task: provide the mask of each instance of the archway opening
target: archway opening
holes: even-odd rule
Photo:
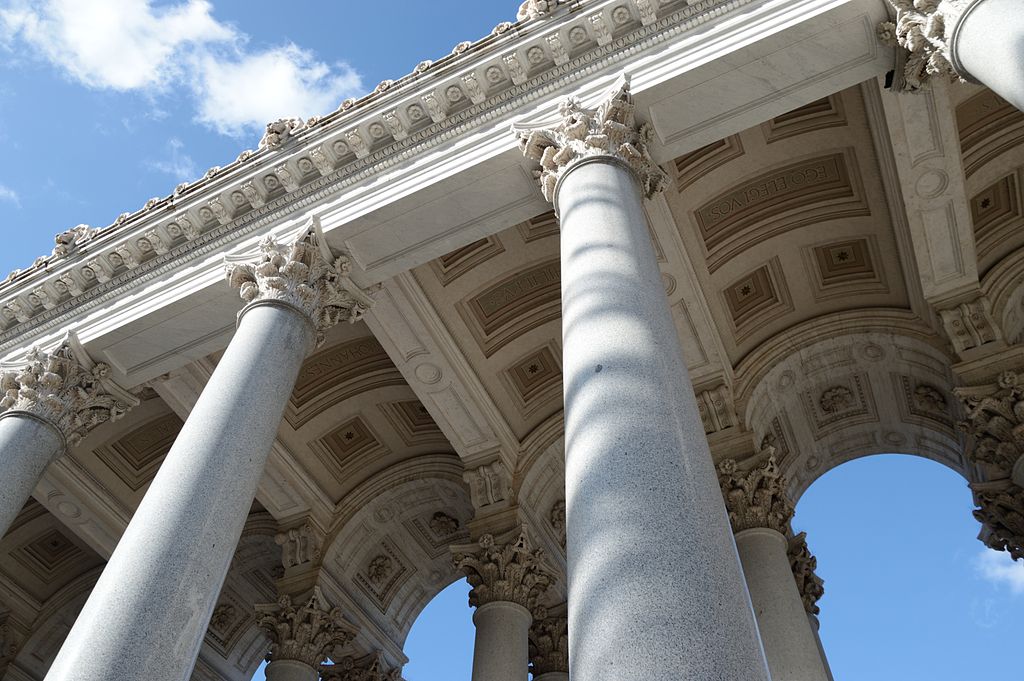
[[[972,518],[973,503],[964,479],[943,465],[914,456],[885,454],[867,457],[839,465],[814,482],[800,499],[792,526],[798,531],[807,531],[809,547],[819,560],[817,572],[825,581],[825,594],[819,602],[822,642],[836,679],[900,679],[904,681],[959,681],[970,678],[995,678],[1006,673],[1007,657],[992,651],[1016,650],[1024,620],[1024,563],[1013,563],[1007,554],[989,550],[976,539],[980,525]]]
[[[475,631],[472,619],[473,610],[468,606],[469,583],[464,579],[460,579],[442,590],[423,610],[414,623],[406,640],[404,651],[409,660],[401,674],[406,681],[469,681],[471,677],[472,660]]]

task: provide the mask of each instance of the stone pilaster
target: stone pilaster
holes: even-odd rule
[[[320,681],[401,681],[401,668],[397,667],[391,668],[380,652],[376,652],[360,658],[348,656],[342,658],[332,665],[320,665]]]
[[[954,69],[951,51],[952,32],[964,12],[975,0],[888,0],[896,11],[896,22],[885,22],[879,26],[879,37],[886,43],[899,46],[905,50],[893,87],[898,90],[915,91],[925,88],[932,77],[939,77],[951,80],[962,80],[964,76]]]
[[[314,587],[312,595],[307,599],[296,604],[290,596],[281,596],[276,604],[256,605],[258,623],[271,638],[271,649],[267,659],[272,662],[280,660],[295,660],[317,669],[335,650],[348,644],[358,632],[358,628],[345,620],[339,608],[331,608],[319,587]]]
[[[1024,559],[1024,488],[1006,480],[987,483],[971,483],[975,505],[979,507],[974,513],[974,517],[983,525],[979,538],[989,547],[996,550],[1007,551],[1014,560]]]
[[[789,524],[795,509],[785,493],[786,482],[779,469],[774,456],[769,456],[765,463],[748,471],[742,471],[734,459],[723,460],[719,465],[719,481],[733,531],[737,533],[750,528],[771,528],[784,535],[788,532]]]
[[[30,414],[54,426],[63,436],[69,446],[74,446],[98,424],[119,419],[132,407],[138,404],[138,400],[109,380],[110,368],[106,363],[94,363],[81,347],[73,334],[68,334],[57,347],[47,352],[33,347],[23,364],[17,367],[5,367],[0,374],[0,418],[19,412]]]
[[[517,130],[524,156],[540,163],[540,170],[534,171],[545,198],[553,202],[557,213],[556,189],[560,178],[576,164],[594,158],[614,159],[630,168],[639,180],[644,196],[649,198],[666,187],[667,177],[652,159],[648,150],[654,132],[648,124],[638,125],[635,119],[635,106],[630,95],[628,78],[622,78],[596,109],[585,108],[579,98],[571,97],[559,106],[560,121],[553,127],[533,128],[521,125]]]
[[[1019,485],[1024,484],[1024,460],[1021,455],[1024,450],[1024,375],[1011,371],[1001,373],[995,384],[972,387],[957,388],[953,391],[961,400],[967,418],[958,425],[973,439],[967,451],[967,458],[985,468],[989,480],[1011,478]]]
[[[549,615],[545,608],[539,608],[535,620],[531,626],[529,636],[530,670],[535,679],[546,674],[555,673],[561,673],[568,674],[568,621],[566,616]]]
[[[788,549],[788,555],[791,568],[806,612],[810,615],[817,615],[821,611],[816,602],[824,595],[824,582],[815,572],[817,565],[816,559],[807,546],[805,531],[789,538]]]
[[[362,290],[349,277],[351,263],[347,257],[333,254],[322,234],[318,219],[312,219],[311,224],[288,243],[280,243],[270,235],[259,243],[259,258],[253,263],[245,256],[226,257],[226,275],[231,286],[239,289],[240,296],[247,305],[243,312],[256,304],[277,304],[290,306],[303,314],[316,330],[316,345],[322,344],[327,329],[343,321],[357,322],[373,304],[370,293]]]
[[[454,565],[465,573],[472,588],[469,595],[469,604],[475,608],[496,601],[515,603],[532,612],[553,581],[552,573],[544,563],[542,549],[531,550],[525,530],[495,538],[489,534],[482,535],[476,545],[452,546]]]

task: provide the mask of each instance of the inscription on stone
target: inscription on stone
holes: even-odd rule
[[[540,290],[553,286],[558,287],[560,280],[560,269],[558,261],[552,261],[526,271],[486,291],[475,299],[476,304],[485,317],[492,317],[501,310],[514,303],[523,299]]]

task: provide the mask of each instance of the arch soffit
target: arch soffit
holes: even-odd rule
[[[1002,259],[987,272],[981,283],[982,289],[989,298],[992,308],[992,315],[999,324],[1006,341],[1010,343],[1018,343],[1024,333],[1024,248],[1020,248]]]

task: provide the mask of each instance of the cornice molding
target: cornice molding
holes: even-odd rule
[[[653,2],[630,0],[630,18],[619,27],[611,15],[619,0],[599,0],[580,4],[581,11],[570,12],[560,7],[553,15],[508,28],[458,52],[478,57],[445,60],[388,86],[379,85],[374,94],[288,134],[282,143],[243,154],[229,166],[209,170],[204,178],[163,199],[150,200],[139,212],[122,214],[114,224],[91,233],[89,240],[62,257],[48,256],[36,267],[0,284],[0,352],[47,331],[142,284],[210,254],[251,233],[266,228],[400,164],[404,164],[478,127],[505,119],[528,106],[675,37],[755,2],[751,0],[660,0],[652,22]],[[422,128],[395,135],[386,118],[400,106],[425,105],[424,97],[467,86],[465,76],[487,73],[494,66],[509,76],[465,103],[449,106]],[[364,152],[338,157],[329,149],[340,140],[351,144],[353,134],[367,146]],[[524,68],[525,78],[517,77],[508,57],[522,57],[539,47],[539,63]],[[571,34],[584,37],[570,57],[563,42]],[[382,124],[385,140],[375,142],[369,128]],[[615,27],[606,40],[595,27],[605,23]],[[272,174],[278,179],[270,189],[262,181]],[[319,151],[326,164],[308,159]],[[509,134],[508,148],[516,143]]]

